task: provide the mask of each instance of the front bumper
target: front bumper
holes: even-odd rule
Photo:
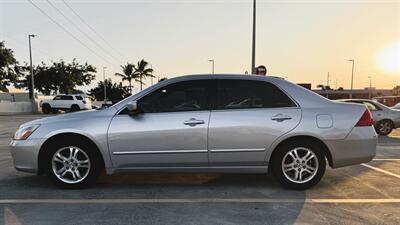
[[[369,127],[354,127],[350,133],[345,139],[339,140],[327,140],[326,143],[327,144],[332,156],[332,167],[335,168],[352,165],[364,163],[371,161],[375,157],[376,153],[377,139],[377,135],[373,127],[371,126]]]
[[[28,172],[33,173],[38,173],[38,156],[40,148],[40,147],[44,141],[44,139],[30,139],[26,140],[15,140],[11,141],[10,146],[11,153],[14,163],[15,168],[20,171]]]

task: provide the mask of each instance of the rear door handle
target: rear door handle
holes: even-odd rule
[[[276,122],[281,122],[286,120],[290,120],[293,118],[287,115],[279,114],[276,115],[271,117],[271,120],[278,121]]]
[[[204,124],[206,122],[203,120],[198,120],[194,118],[192,118],[186,121],[184,121],[184,125],[187,125],[192,127],[200,124]]]

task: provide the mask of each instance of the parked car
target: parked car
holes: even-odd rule
[[[400,128],[400,110],[393,109],[386,106],[381,103],[378,102],[373,100],[363,99],[343,99],[338,101],[347,102],[361,104],[362,104],[366,105],[368,109],[372,112],[372,116],[374,121],[374,125],[377,133],[381,135],[387,135],[391,133],[393,129],[398,128]]]
[[[368,162],[375,156],[377,139],[370,112],[364,105],[333,102],[297,85],[279,78],[261,76],[239,75],[194,75],[169,79],[150,87],[107,108],[97,110],[67,114],[35,120],[21,125],[10,144],[16,170],[46,174],[58,185],[65,188],[84,188],[94,183],[101,170],[105,168],[107,174],[130,171],[185,172],[266,173],[270,169],[275,177],[283,186],[294,189],[307,189],[318,183],[325,172],[327,162],[334,168]]]
[[[400,103],[397,103],[396,105],[392,107],[392,109],[399,110],[400,110]]]
[[[47,114],[52,112],[54,113],[58,111],[58,110],[69,111],[75,111],[87,109],[92,109],[91,100],[88,98],[81,95],[58,95],[51,99],[43,100],[40,102],[40,106],[42,109],[42,113]]]
[[[400,96],[381,96],[379,97],[374,97],[373,100],[375,100],[389,107],[391,107],[395,105],[400,102]]]

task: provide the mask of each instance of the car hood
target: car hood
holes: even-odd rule
[[[51,116],[31,121],[28,122],[21,125],[20,127],[23,127],[31,125],[41,124],[46,124],[58,122],[65,122],[69,120],[82,120],[86,118],[90,118],[104,115],[111,114],[111,115],[117,111],[112,107],[102,110],[93,110],[83,111],[71,113],[67,113],[55,116]]]

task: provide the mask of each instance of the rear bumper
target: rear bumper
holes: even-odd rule
[[[43,143],[44,139],[30,139],[26,140],[13,140],[10,144],[10,148],[15,168],[20,171],[28,172],[33,173],[37,173],[38,171],[38,156],[41,144]]]
[[[373,127],[371,126],[369,127],[355,127],[345,139],[339,140],[327,140],[326,143],[331,152],[332,158],[332,167],[335,168],[352,165],[368,162],[374,158],[376,154],[377,139],[377,135]]]

